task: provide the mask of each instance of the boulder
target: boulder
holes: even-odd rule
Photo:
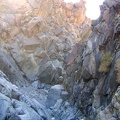
[[[24,60],[19,63],[21,64],[19,64],[21,69],[23,72],[24,74],[25,72],[25,76],[31,81],[37,80],[36,79],[36,75],[39,67],[38,66],[32,53],[31,55],[30,55],[24,59]]]
[[[22,39],[23,44],[22,42],[24,48],[29,51],[34,52],[36,48],[40,46],[40,44],[39,40],[34,37],[30,38],[29,39],[25,37],[26,38]]]
[[[66,69],[67,76],[69,76],[78,69],[78,65],[77,64],[73,64]]]
[[[60,75],[61,77],[64,71],[63,67],[62,69],[62,65],[58,60],[54,60],[52,61],[47,61],[46,63],[42,64],[41,65],[37,74],[38,78],[40,81],[41,82],[51,84],[59,83],[63,81],[59,81]]]
[[[7,113],[8,110],[11,105],[11,100],[7,97],[4,95],[0,93],[0,120],[5,120]]]
[[[114,95],[110,104],[107,106],[106,107],[104,110],[99,110],[98,114],[97,115],[97,119],[100,120],[119,120],[120,118],[120,112],[119,114],[120,110],[120,102],[119,104],[120,100],[120,87],[118,87],[117,90]]]
[[[9,119],[7,116],[7,120],[23,120],[17,115],[13,115],[15,114],[11,115],[10,114]]]
[[[59,85],[55,85],[50,88],[46,102],[46,107],[49,108],[53,106],[54,106],[57,101],[57,100],[61,99],[61,95],[63,90],[64,92],[64,87],[63,86],[58,84]]]
[[[36,111],[28,106],[23,102],[18,101],[16,100],[11,101],[13,102],[14,108],[16,111],[17,112],[18,110],[16,109],[21,108],[22,110],[23,112],[24,110],[23,114],[19,114],[19,112],[17,113],[20,118],[23,120],[40,120],[40,117],[38,113],[36,113]]]
[[[22,91],[15,85],[14,85],[8,81],[6,80],[8,80],[5,74],[1,72],[0,73],[0,92],[1,90],[0,97],[0,120],[9,120],[13,119],[18,120],[16,119],[21,120],[42,120],[42,118],[49,120],[50,120],[50,117],[48,112],[47,109],[34,98],[30,98],[28,93],[27,95],[24,94],[26,93]]]
[[[28,23],[21,27],[22,33],[29,38],[33,36],[34,35],[39,32],[39,27],[41,26],[42,18],[40,17],[35,17],[31,19]]]
[[[90,39],[88,42],[87,40],[87,45],[85,50],[83,54],[83,58],[82,71],[82,75],[85,80],[89,80],[91,77],[94,78],[96,74],[96,62],[95,53],[92,51],[94,51],[92,45],[93,47],[92,41],[93,43],[92,38],[90,42]]]
[[[29,38],[22,34],[19,34],[18,37],[18,41],[14,41],[14,45],[15,43],[18,45],[14,46],[13,47],[14,49],[17,48],[15,49],[20,48],[22,47],[29,52],[34,52],[36,48],[40,46],[40,42],[38,38],[34,36],[34,37]],[[16,48],[16,46],[17,46],[19,47]],[[18,44],[18,43],[19,43],[20,44]],[[11,46],[12,46],[12,45],[11,44]],[[21,45],[21,46],[20,47],[20,45]]]
[[[0,70],[3,71],[8,77],[10,81],[11,79],[11,83],[12,81],[13,83],[18,85],[18,86],[22,85],[20,86],[25,86],[27,84],[27,80],[26,82],[25,78],[23,78],[23,77],[20,70],[14,61],[11,56],[5,54],[4,52],[0,51]]]
[[[72,52],[66,57],[66,62],[68,67],[69,66],[74,62],[77,57],[77,56],[82,54],[84,45],[77,43],[73,46]]]

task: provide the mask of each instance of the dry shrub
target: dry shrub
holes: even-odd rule
[[[99,72],[107,72],[109,69],[109,67],[112,61],[112,57],[110,52],[107,53],[102,57],[100,66],[99,67]]]

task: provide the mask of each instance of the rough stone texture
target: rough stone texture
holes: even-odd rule
[[[47,114],[47,109],[38,102],[33,98],[29,98],[31,97],[27,94],[26,96],[24,91],[23,93],[17,86],[13,84],[6,80],[8,80],[8,79],[5,74],[1,71],[0,72],[0,92],[1,90],[0,97],[1,104],[0,109],[0,120],[11,119],[13,118],[11,117],[15,117],[15,115],[20,119],[21,117],[21,120],[34,120],[32,119],[39,120],[44,120],[41,118],[44,118],[48,120],[50,119],[49,114],[48,112]]]
[[[2,119],[0,120],[5,119],[7,112],[7,111],[9,108],[11,104],[11,102],[9,98],[0,93],[0,105],[1,103],[0,110],[0,119]]]
[[[116,70],[116,60],[120,58],[120,4],[119,0],[106,0],[102,6],[100,6],[101,12],[101,16],[96,20],[92,21],[92,26],[90,20],[85,17],[85,2],[82,0],[79,2],[74,4],[70,3],[64,3],[63,0],[23,0],[18,3],[18,0],[1,0],[0,7],[0,68],[8,77],[8,78],[0,71],[0,98],[4,106],[0,106],[0,120],[8,119],[12,119],[33,120],[31,119],[40,120],[80,120],[97,120],[95,119],[104,120],[120,120],[119,109],[119,84],[116,80],[118,74]],[[100,72],[99,70],[104,54],[111,52],[112,61],[108,67],[108,71],[104,72]],[[48,108],[46,110],[45,104]]]
[[[7,2],[6,0],[3,2],[1,2],[0,6],[4,5],[7,7],[0,8],[6,10],[0,12],[1,16],[0,21],[1,29],[0,27],[1,36],[0,34],[1,42],[1,46],[3,46],[3,51],[5,49],[4,48],[9,49],[7,52],[10,52],[15,61],[25,76],[30,82],[39,79],[42,81],[40,82],[46,82],[46,80],[41,80],[42,75],[38,73],[39,69],[44,67],[45,65],[41,66],[42,62],[41,64],[42,59],[43,59],[48,56],[51,57],[49,61],[54,62],[55,59],[62,64],[62,69],[64,70],[63,66],[64,62],[64,60],[67,54],[72,48],[72,47],[76,42],[81,40],[84,33],[90,29],[90,20],[85,17],[85,10],[84,1],[82,1],[73,5],[74,4],[65,4],[63,1],[59,0],[47,0],[41,1],[37,0],[26,0],[22,1],[19,5],[15,7],[18,1],[13,2],[11,1]],[[81,28],[85,26],[86,26],[86,31],[81,32],[76,28],[83,29]],[[61,73],[57,75],[55,79],[59,79],[60,76],[60,79],[62,75]],[[55,75],[53,71],[51,74],[50,80],[49,84],[50,83],[52,78],[51,77]],[[11,4],[11,10],[7,9]],[[57,73],[56,67],[55,69],[56,73]],[[11,12],[14,10],[13,14]],[[4,39],[6,43],[3,42]],[[45,70],[47,73],[47,68]],[[9,12],[9,14],[5,12]],[[60,40],[63,39],[65,40]]]
[[[61,64],[58,60],[55,60],[51,61],[47,61],[46,64],[45,62],[43,67],[43,63],[41,66],[39,70],[38,71],[38,76],[39,74],[38,78],[41,82],[50,84],[61,83],[62,81],[61,77],[62,79],[63,77],[64,71]]]
[[[0,70],[1,70],[6,74],[7,74],[8,77],[11,82],[19,86],[26,86],[28,83],[25,77],[23,77],[23,75],[20,71],[20,70],[13,59],[10,57],[11,56],[4,53],[5,52],[0,51]]]
[[[46,101],[46,107],[49,108],[52,106],[54,106],[57,101],[57,100],[61,99],[61,95],[63,90],[64,92],[64,87],[61,85],[54,85],[56,86],[52,86],[49,91],[47,100]]]
[[[100,120],[116,120],[120,119],[120,113],[119,115],[120,109],[119,110],[120,104],[119,103],[120,97],[119,99],[120,92],[120,88],[119,86],[113,97],[111,102],[105,109],[100,111],[97,116],[97,119]]]
[[[116,61],[119,57],[119,47],[120,49],[119,42],[120,38],[119,34],[120,32],[118,28],[119,28],[119,24],[120,14],[119,9],[120,11],[120,2],[116,0],[117,1],[115,1],[109,0],[111,1],[106,1],[101,7],[101,11],[102,13],[100,18],[92,23],[93,28],[93,32],[90,35],[86,40],[86,41],[83,52],[78,56],[80,57],[71,57],[69,60],[72,65],[71,70],[69,66],[66,69],[69,76],[66,80],[65,83],[67,89],[71,95],[78,107],[82,113],[81,117],[81,119],[83,114],[85,120],[86,119],[92,120],[101,119],[110,120],[115,119],[119,119],[116,111],[116,108],[109,108],[109,103],[111,106],[112,102],[111,101],[114,94],[117,89],[118,85],[119,85],[116,80],[117,80],[117,75],[115,65]],[[104,54],[105,54],[109,52],[113,53],[112,54],[112,61],[108,69],[108,71],[100,73],[99,71],[99,67],[101,64],[101,60]],[[74,48],[73,48],[71,53],[73,54],[74,50]],[[96,114],[98,114],[98,118],[95,118]],[[76,70],[73,66],[74,65],[76,64]],[[80,75],[76,74],[79,73]]]

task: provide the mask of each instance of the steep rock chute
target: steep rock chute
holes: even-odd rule
[[[61,0],[24,0],[20,2],[17,0],[2,0],[0,4],[0,77],[0,100],[4,103],[0,107],[0,120],[8,119],[9,120],[15,118],[24,120],[28,119],[29,120],[45,120],[43,119],[52,120],[78,120],[82,119],[97,120],[95,119],[101,120],[120,119],[119,108],[119,63],[120,53],[119,51],[120,47],[119,43],[120,37],[120,4],[119,0],[106,0],[102,6],[100,6],[101,12],[101,16],[96,20],[92,21],[86,17],[85,13],[86,9],[84,0],[80,0],[80,2],[72,4],[73,3],[66,3]]]

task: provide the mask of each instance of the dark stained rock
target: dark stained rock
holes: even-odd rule
[[[111,14],[110,15],[109,10],[105,10],[103,14],[103,20],[105,20],[106,24],[108,22]]]
[[[70,66],[74,61],[77,57],[77,56],[82,54],[83,48],[83,46],[81,44],[77,43],[73,48],[71,53],[67,56],[66,60],[67,66]]]
[[[85,80],[90,80],[91,77],[95,77],[96,71],[95,72],[96,68],[96,64],[95,61],[96,63],[94,56],[92,54],[88,54],[84,59],[82,69],[82,75]]]
[[[92,76],[89,72],[89,70],[88,72],[86,67],[85,69],[83,69],[82,73],[82,77],[83,77],[85,82],[88,82],[91,78]]]
[[[9,117],[9,118],[4,119],[6,120],[23,120],[17,115],[12,115],[10,116]]]
[[[119,2],[120,1],[115,1],[113,0],[109,1],[107,0],[106,2],[109,7],[111,7],[116,6]]]
[[[82,112],[86,114],[87,116],[89,113],[90,117],[92,113],[93,112],[92,107],[92,101],[93,97],[92,94],[95,88],[97,81],[96,80],[92,80],[90,81],[85,85],[81,91],[81,94],[79,94],[77,103]]]
[[[70,74],[74,72],[78,69],[78,65],[77,64],[73,64],[66,69],[67,76],[68,76],[72,75]]]

